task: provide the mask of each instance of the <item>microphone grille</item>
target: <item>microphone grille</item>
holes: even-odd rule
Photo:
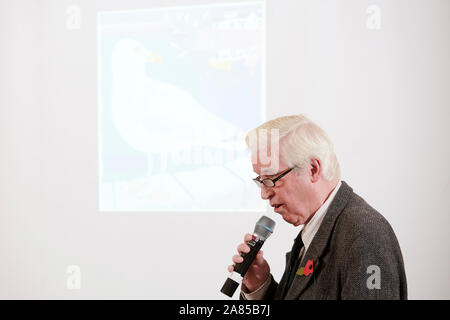
[[[266,239],[273,233],[276,222],[266,216],[262,216],[257,222],[255,226],[254,233],[262,238]]]

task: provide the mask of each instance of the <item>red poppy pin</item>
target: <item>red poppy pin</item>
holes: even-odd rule
[[[311,259],[312,260],[308,260],[304,268],[304,275],[307,276],[308,276],[313,273],[313,260]]]
[[[308,276],[313,273],[313,260],[311,259],[309,260],[308,260],[305,266],[298,269],[296,273],[297,275],[301,275]]]

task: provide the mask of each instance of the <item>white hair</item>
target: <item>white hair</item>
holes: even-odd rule
[[[245,139],[248,146],[250,146],[250,136],[259,136],[262,130],[264,132],[275,130],[279,137],[279,149],[280,156],[287,164],[290,167],[296,166],[302,171],[308,167],[312,158],[316,158],[321,161],[322,169],[322,175],[325,180],[330,181],[336,178],[340,178],[341,173],[339,164],[331,141],[324,130],[303,115],[293,115],[280,117],[266,122],[258,127],[249,131]]]

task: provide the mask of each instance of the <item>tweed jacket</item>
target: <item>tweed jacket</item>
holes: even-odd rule
[[[407,299],[407,284],[402,255],[397,239],[392,228],[385,218],[356,194],[348,184],[342,180],[342,184],[331,204],[299,267],[307,267],[308,271],[302,274],[301,270],[296,274],[289,290],[282,296],[288,275],[288,268],[291,252],[286,253],[286,269],[278,284],[270,274],[271,281],[268,289],[262,299],[284,299],[288,300],[309,299]]]

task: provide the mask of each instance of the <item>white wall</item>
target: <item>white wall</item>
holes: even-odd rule
[[[97,116],[96,11],[102,10],[213,2],[201,1],[131,1],[1,0],[0,5],[0,258],[0,298],[137,298],[160,299],[224,299],[219,290],[227,275],[226,269],[244,233],[251,232],[259,213],[98,213]],[[450,173],[446,166],[450,153],[448,122],[450,118],[450,2],[446,0],[346,1],[327,1],[267,0],[267,118],[290,114],[305,113],[325,129],[334,142],[342,168],[344,180],[390,221],[397,235],[403,252],[411,299],[450,299],[450,254],[447,247],[450,199]],[[277,223],[276,232],[263,249],[277,279],[281,276],[284,266],[284,253],[290,249],[296,230],[273,213],[268,213]],[[66,29],[66,9],[69,4],[78,4],[82,10],[81,30],[73,31]],[[66,267],[77,264],[81,269],[81,290],[67,290]],[[374,4],[382,10],[380,30],[368,29],[366,8]]]

